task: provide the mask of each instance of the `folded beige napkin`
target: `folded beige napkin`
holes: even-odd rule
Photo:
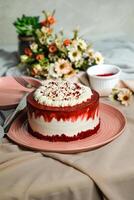
[[[23,148],[16,144],[12,143],[9,141],[3,143],[0,147],[0,200],[16,199],[20,200],[27,199],[25,200],[36,199],[40,200],[42,199],[49,200],[47,199],[55,200],[62,199],[67,200],[71,199],[76,200],[84,199],[85,200],[91,199],[92,200],[133,200],[134,194],[133,186],[134,184],[134,146],[133,148],[134,140],[134,120],[133,116],[134,110],[134,100],[131,105],[127,107],[111,102],[111,104],[120,108],[127,118],[127,125],[123,134],[112,142],[102,147],[92,151],[82,152],[75,154],[66,154],[43,152],[31,151],[27,148]],[[110,103],[105,97],[103,101]]]
[[[134,92],[134,80],[121,80],[120,83],[121,81],[121,86],[128,88],[133,92]]]
[[[134,100],[127,108],[115,102],[110,102],[108,98],[104,98],[104,102],[112,104],[121,110],[125,115],[127,119],[127,125],[125,130],[122,135],[108,144],[92,151],[82,152],[75,154],[65,154],[44,152],[32,151],[28,148],[24,148],[7,140],[0,144],[0,200],[16,199],[21,200],[40,199],[48,199],[55,200],[62,199],[67,200],[72,199],[74,200],[79,199],[89,200],[87,199],[96,200],[134,200],[134,192],[133,188],[134,182],[134,146],[133,148],[134,140],[134,119],[133,115],[134,111]],[[81,73],[74,79],[86,85],[90,85],[85,73]],[[128,81],[120,81],[120,87],[127,87],[134,91],[134,81]]]

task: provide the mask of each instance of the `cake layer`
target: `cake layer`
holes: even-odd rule
[[[82,132],[78,134],[75,136],[70,137],[65,135],[66,134],[64,134],[60,136],[58,134],[53,136],[43,135],[37,132],[35,132],[31,129],[30,125],[28,125],[28,129],[29,131],[33,136],[38,138],[39,139],[43,140],[47,140],[51,142],[56,142],[60,141],[63,142],[61,141],[66,142],[73,141],[81,139],[83,139],[92,135],[96,134],[100,127],[100,123],[92,130],[88,130],[84,132]]]
[[[74,121],[74,115],[72,119],[71,116],[65,120],[62,119],[58,120],[56,118],[52,118],[52,120],[50,121],[44,119],[43,115],[36,117],[36,115],[34,112],[31,114],[28,113],[28,121],[30,126],[34,132],[37,132],[43,135],[46,135],[53,136],[58,134],[60,137],[63,133],[64,134],[67,136],[73,136],[78,134],[79,133],[84,132],[88,130],[93,130],[99,123],[98,108],[96,108],[95,111],[92,111],[95,113],[93,117],[91,116],[92,117],[87,116],[88,113],[83,114],[76,117],[75,115],[75,119]]]

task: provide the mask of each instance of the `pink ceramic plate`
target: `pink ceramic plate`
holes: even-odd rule
[[[0,109],[4,109],[11,108],[17,105],[20,100],[24,94],[25,92],[32,91],[22,86],[14,80],[14,78],[10,76],[5,76],[7,77],[1,77],[0,80]],[[39,80],[29,77],[25,77],[25,79],[27,79],[30,83],[34,83],[36,82],[40,83]]]
[[[15,142],[26,147],[42,151],[56,152],[65,153],[75,153],[90,150],[101,146],[113,140],[121,134],[125,128],[126,120],[123,114],[117,109],[109,105],[101,103],[100,106],[100,111],[101,125],[99,131],[94,135],[84,139],[70,142],[54,142],[44,141],[36,138],[31,135],[27,130],[27,126],[26,111],[21,113],[18,118],[14,121],[9,131],[8,136],[11,139]]]

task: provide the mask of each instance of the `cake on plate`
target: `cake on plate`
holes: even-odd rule
[[[27,99],[28,119],[28,128],[30,133],[36,137],[40,139],[52,141],[71,141],[85,138],[97,133],[100,126],[99,109],[99,94],[95,91],[79,83],[72,82],[60,80],[47,80],[42,82],[42,85],[34,91],[28,95]]]

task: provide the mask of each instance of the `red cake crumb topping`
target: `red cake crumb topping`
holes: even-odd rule
[[[89,98],[91,98],[92,94],[92,92],[90,88],[88,87],[86,87],[78,83],[71,82],[60,80],[55,81],[51,80],[47,80],[41,83],[43,84],[34,92],[34,99],[39,103],[43,105],[64,107],[65,106],[69,106],[75,105],[79,103],[84,102]]]

